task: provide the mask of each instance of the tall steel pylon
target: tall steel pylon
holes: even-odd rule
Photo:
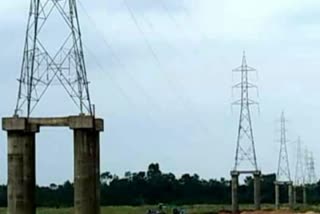
[[[305,176],[303,162],[303,156],[301,144],[301,138],[299,137],[297,141],[297,157],[296,161],[295,178],[295,185],[298,186],[303,186],[305,183]]]
[[[306,155],[305,159],[306,163],[306,168],[307,184],[315,184],[317,181],[315,170],[315,163],[313,155],[313,153],[311,152],[306,151]]]
[[[80,114],[93,114],[90,98],[86,68],[84,57],[79,19],[77,9],[76,0],[31,0],[29,17],[27,26],[21,73],[19,80],[19,88],[16,106],[14,116],[25,116],[29,117],[47,91],[50,85],[57,83],[62,86],[79,109]],[[57,13],[61,19],[61,23],[55,26],[60,29],[47,31],[48,20]],[[58,32],[65,35],[61,36],[61,42],[58,49],[51,51],[53,45],[49,42],[45,42],[45,36],[49,34],[51,37],[51,42],[59,39],[54,35]],[[65,29],[61,29],[63,25]]]
[[[279,181],[284,182],[292,182],[291,178],[289,162],[287,147],[287,136],[286,121],[285,117],[284,112],[282,112],[280,120],[280,149],[278,163],[278,168],[276,180],[279,182]]]
[[[250,89],[257,89],[257,86],[251,83],[249,77],[249,73],[257,70],[249,66],[248,66],[245,53],[244,51],[241,66],[233,70],[233,72],[240,73],[241,77],[241,82],[236,85],[232,88],[240,90],[240,99],[234,102],[233,105],[240,105],[240,115],[238,131],[235,160],[234,171],[245,170],[251,170],[258,171],[257,159],[256,154],[254,137],[253,132],[250,108],[251,105],[258,105],[258,103],[250,98],[249,93]]]

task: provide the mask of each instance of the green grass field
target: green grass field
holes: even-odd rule
[[[102,210],[101,214],[145,214],[148,209],[155,209],[158,207],[156,206],[147,206],[135,207],[123,206],[120,206],[116,207],[103,207]],[[196,205],[192,206],[182,206],[187,212],[189,214],[207,214],[216,213],[220,210],[229,208],[229,206],[215,205]],[[40,208],[37,210],[37,214],[73,214],[73,208],[57,209]],[[166,207],[165,209],[168,214],[172,213],[172,209],[175,207]],[[0,214],[6,214],[6,210],[0,208]]]
[[[103,207],[101,214],[145,214],[148,209],[157,209],[157,206],[143,206],[139,207],[121,206],[116,206],[112,207]],[[213,214],[217,213],[222,210],[230,210],[230,205],[195,205],[191,206],[186,206],[178,207],[187,210],[187,214]],[[73,209],[71,208],[52,209],[46,208],[40,208],[37,210],[37,214],[73,214]],[[309,206],[303,209],[298,210],[303,211],[311,210],[319,212],[320,210],[320,206]],[[253,209],[253,206],[243,205],[239,207],[242,210],[249,210]],[[174,207],[166,207],[165,209],[166,213],[171,214]],[[273,209],[273,205],[264,205],[263,208],[265,210],[269,210]],[[0,207],[0,214],[6,214],[6,209]]]

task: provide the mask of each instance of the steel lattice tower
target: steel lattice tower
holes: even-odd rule
[[[317,182],[317,180],[315,170],[315,164],[313,154],[314,153],[306,151],[306,175],[308,176],[307,179],[307,183],[309,184],[313,184]]]
[[[290,171],[288,154],[287,147],[287,138],[286,121],[285,117],[284,112],[282,112],[280,120],[280,151],[279,155],[278,164],[277,178],[276,178],[278,182],[281,181],[291,182],[291,176]]]
[[[79,109],[80,114],[93,114],[90,98],[87,76],[82,43],[80,27],[77,9],[76,0],[31,0],[30,9],[26,34],[21,73],[19,80],[19,88],[17,102],[15,110],[15,116],[20,116],[24,115],[29,117],[37,105],[48,89],[51,84],[57,84],[62,85],[72,100]],[[55,11],[62,18],[59,27],[65,26],[65,35],[62,40],[60,48],[55,51],[50,51],[50,44],[46,44],[43,39],[48,32],[45,32],[47,22]],[[49,34],[61,33],[62,29],[55,32],[50,31]]]
[[[298,186],[303,186],[305,183],[305,176],[303,162],[303,156],[301,144],[301,139],[299,136],[297,143],[297,158],[296,162],[295,177],[295,185]]]
[[[257,86],[251,83],[249,79],[249,73],[257,70],[247,65],[247,62],[245,53],[244,51],[242,61],[242,65],[239,67],[233,70],[233,72],[240,73],[241,77],[241,82],[237,84],[232,88],[240,90],[240,99],[234,102],[233,105],[240,105],[240,117],[239,122],[237,142],[235,160],[234,171],[242,170],[242,167],[246,167],[244,170],[251,170],[258,171],[258,167],[257,162],[253,132],[250,108],[251,105],[257,105],[258,103],[250,98],[249,93],[250,89],[257,89]],[[242,163],[248,165],[242,166]]]
[[[310,175],[310,179],[313,185],[314,184],[318,181],[317,180],[315,170],[315,163],[313,154],[311,151],[310,158],[310,173],[309,177]]]

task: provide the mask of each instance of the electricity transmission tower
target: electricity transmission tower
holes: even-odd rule
[[[295,178],[293,190],[293,200],[295,205],[296,203],[297,205],[299,196],[298,198],[299,192],[301,195],[301,189],[302,191],[302,202],[305,206],[307,203],[307,191],[305,183],[305,176],[303,162],[303,156],[301,144],[301,138],[299,137],[297,141],[296,167],[295,172]]]
[[[301,144],[301,139],[299,136],[297,143],[297,158],[296,162],[295,177],[295,185],[298,186],[304,186],[305,182],[305,178],[303,162],[303,156]]]
[[[249,72],[255,72],[256,70],[248,65],[247,62],[245,53],[244,51],[241,66],[232,71],[241,74],[241,80],[239,84],[234,85],[233,89],[238,89],[240,94],[240,99],[234,102],[233,105],[240,105],[240,115],[236,148],[235,163],[233,170],[231,173],[232,180],[231,184],[232,198],[232,213],[239,213],[238,192],[239,174],[252,174],[254,178],[254,199],[255,209],[257,210],[261,209],[261,197],[260,192],[261,172],[258,168],[255,147],[252,124],[250,109],[250,105],[258,105],[258,103],[250,98],[249,92],[252,88],[257,90],[257,86],[251,83],[249,76]]]
[[[93,113],[89,92],[88,82],[84,57],[79,20],[77,9],[76,0],[31,0],[30,9],[26,34],[21,73],[19,80],[19,88],[16,107],[14,112],[15,116],[25,116],[29,117],[47,91],[50,85],[57,84],[62,86],[78,108],[81,114],[87,114],[92,115]],[[60,16],[59,30],[53,31],[51,23],[46,23],[51,20],[52,16]],[[59,48],[54,49],[51,43],[59,41]],[[54,41],[46,39],[46,35],[55,35]],[[49,24],[51,27],[48,31]],[[61,29],[63,25],[65,29]],[[53,18],[54,21],[58,20]]]
[[[284,112],[282,112],[280,120],[280,149],[278,163],[278,169],[276,177],[275,186],[275,203],[276,209],[280,209],[280,193],[279,186],[282,185],[287,185],[288,187],[288,203],[291,210],[294,206],[295,200],[294,194],[295,196],[294,190],[293,183],[291,179],[290,169],[289,162],[287,147],[287,136],[286,121],[285,117]]]
[[[234,102],[233,105],[240,105],[240,117],[239,121],[237,142],[235,160],[234,171],[237,171],[244,167],[244,170],[251,170],[258,171],[257,159],[256,157],[255,144],[253,132],[250,108],[251,105],[258,105],[258,103],[250,98],[249,93],[250,89],[257,89],[257,86],[251,83],[249,77],[249,72],[255,72],[257,70],[247,65],[247,62],[245,53],[244,51],[241,66],[233,70],[233,72],[240,73],[241,77],[241,82],[236,85],[232,88],[240,90],[240,99]],[[245,166],[241,165],[245,163]]]
[[[279,182],[292,182],[291,177],[290,171],[288,154],[287,147],[287,138],[286,133],[287,135],[286,125],[286,121],[285,116],[283,111],[280,120],[280,150],[278,162],[278,168],[276,180]]]
[[[306,152],[306,167],[307,183],[310,184],[315,184],[317,181],[315,170],[315,164],[313,154],[312,152]]]

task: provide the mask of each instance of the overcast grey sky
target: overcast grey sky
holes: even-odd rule
[[[253,121],[259,167],[266,173],[275,172],[279,145],[276,141],[278,137],[276,120],[284,108],[289,121],[288,126],[289,149],[292,169],[294,169],[295,141],[298,136],[302,137],[303,143],[315,152],[320,150],[319,124],[320,118],[319,84],[320,74],[320,54],[318,46],[320,39],[320,32],[317,21],[320,17],[320,2],[315,0],[263,0],[259,1],[253,0],[126,0],[136,17],[140,30],[135,24],[122,0],[107,0],[95,1],[81,0],[80,12],[85,52],[92,99],[97,108],[97,114],[105,119],[106,129],[101,141],[101,170],[123,175],[127,171],[145,170],[150,162],[159,162],[163,170],[173,172],[179,175],[185,172],[196,173],[205,178],[228,176],[233,165],[238,121],[238,109],[234,108],[232,114],[230,106],[232,99],[231,86],[237,82],[237,76],[233,76],[231,70],[241,64],[242,50],[246,50],[249,65],[258,69],[259,73],[258,83],[260,91],[261,115],[253,108]],[[1,101],[0,110],[1,116],[12,116],[14,108],[18,85],[16,80],[19,75],[25,32],[29,1],[12,0],[2,2],[0,9],[0,63],[1,67],[0,92]],[[37,137],[37,180],[39,184],[60,183],[73,178],[73,162],[72,133],[65,129],[44,129]],[[53,87],[42,101],[34,115],[64,115],[76,110],[63,90]],[[3,131],[0,135],[0,183],[6,183],[6,135]],[[151,45],[160,61],[160,66],[153,57],[146,41]],[[59,24],[52,26],[57,29]]]

